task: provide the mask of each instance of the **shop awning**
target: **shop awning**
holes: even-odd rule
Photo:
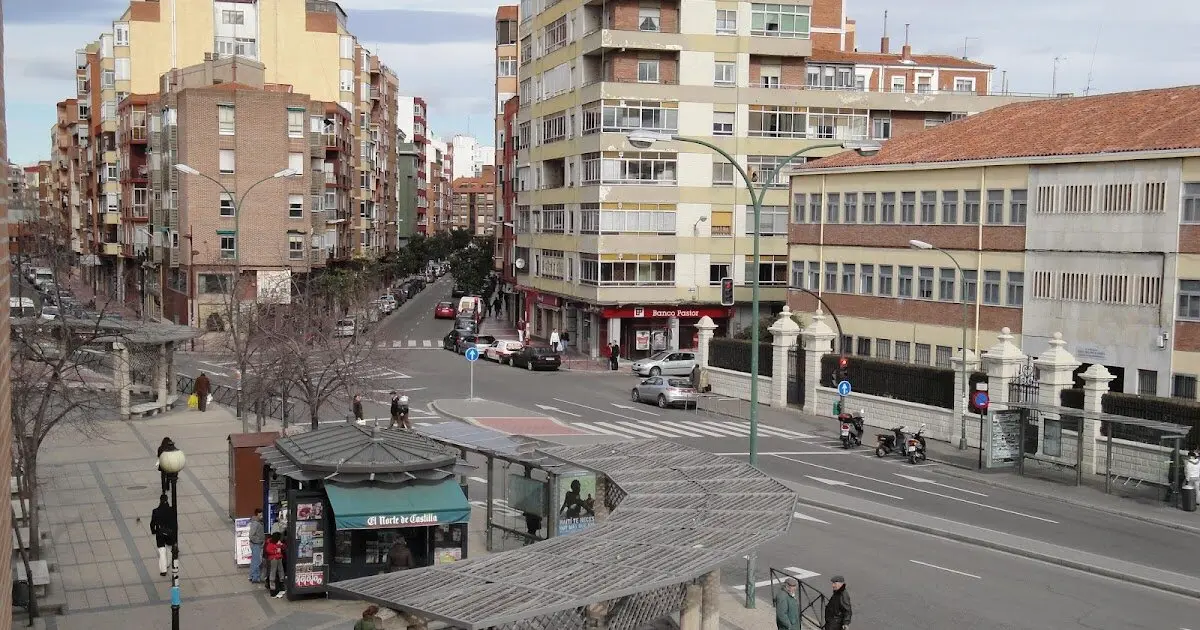
[[[453,477],[431,483],[412,483],[400,486],[366,485],[347,486],[327,483],[326,490],[335,518],[335,526],[339,530],[417,527],[465,522],[469,519],[471,508],[464,493]]]

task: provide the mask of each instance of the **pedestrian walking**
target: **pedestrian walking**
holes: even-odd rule
[[[355,394],[352,405],[352,413],[357,424],[365,424],[363,408],[361,394]]]
[[[401,536],[397,538],[388,551],[388,558],[386,570],[389,573],[398,571],[411,569],[415,567],[415,561],[412,552],[407,546],[405,538]]]
[[[493,301],[493,310],[497,318],[500,318],[503,306],[503,302],[500,295],[496,295]]]
[[[195,380],[194,392],[197,397],[198,410],[205,413],[207,406],[207,401],[211,391],[211,384],[209,379],[205,373],[201,372]]]
[[[793,578],[787,578],[781,591],[775,594],[774,603],[776,610],[776,624],[777,630],[797,630],[801,629],[798,595],[798,582]]]
[[[169,502],[166,494],[161,494],[159,505],[151,511],[150,530],[155,537],[157,551],[159,572],[160,576],[166,576],[168,568],[168,550],[177,543],[177,524],[175,512]]]
[[[850,596],[843,576],[836,575],[831,578],[833,591],[825,606],[825,625],[824,630],[844,630],[850,626],[852,615],[852,610]]]
[[[379,610],[378,606],[370,605],[363,611],[361,619],[353,626],[353,630],[383,630],[382,619],[378,616]]]
[[[284,577],[284,545],[281,534],[273,533],[267,541],[264,547],[264,554],[268,563],[268,571],[266,576],[267,586],[273,597],[282,598],[285,592]]]
[[[551,333],[549,337],[549,343],[550,347],[557,351],[561,351],[560,346],[560,334],[557,328],[554,328]]]
[[[482,304],[483,316],[485,318],[491,316],[492,310],[491,303],[485,299]]]
[[[1195,487],[1200,487],[1200,451],[1193,449],[1189,453],[1184,463],[1184,474],[1185,484],[1189,484]]]
[[[567,348],[569,345],[569,332],[565,331],[561,335],[560,340],[560,344],[558,349],[560,353],[565,353]]]
[[[619,362],[620,346],[616,342],[610,344],[609,349],[609,355],[610,371],[617,371]]]
[[[390,408],[391,422],[388,428],[398,428],[411,429],[412,427],[408,417],[405,403],[396,391],[392,391]]]
[[[170,481],[167,474],[161,470],[157,464],[158,460],[164,452],[177,450],[171,438],[165,436],[157,449],[156,458],[156,469],[160,469],[160,475],[161,491],[164,496],[170,489]]]
[[[250,583],[262,583],[262,573],[264,546],[266,538],[263,520],[263,512],[261,508],[256,508],[250,521],[248,538],[251,550],[251,560],[249,578]]]
[[[526,338],[526,323],[522,317],[517,323],[518,341],[524,345]]]

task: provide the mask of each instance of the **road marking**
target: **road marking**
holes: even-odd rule
[[[812,437],[805,434],[798,434],[781,428],[759,424],[758,431],[762,434],[791,439],[807,438]]]
[[[537,407],[543,410],[547,410],[575,417],[583,417],[579,414],[576,414],[571,412],[567,412],[563,410],[553,406],[544,405],[540,404],[536,404]]]
[[[718,422],[699,421],[694,424],[727,436],[741,438],[750,435],[747,427],[744,432],[740,430],[738,426],[734,425],[729,425]]]
[[[411,347],[415,347],[419,344],[417,340],[410,340],[412,339],[408,340],[408,346]]]
[[[434,423],[424,422],[415,422],[416,425],[423,426],[435,426],[435,424]]]
[[[654,416],[659,416],[660,414],[653,412],[648,411],[630,406],[622,404],[614,403],[609,403],[613,406],[618,408]]]
[[[654,438],[659,436],[648,433],[639,431],[635,429],[599,421],[593,423],[616,431],[623,431],[627,433],[632,433],[634,436],[646,438]]]
[[[571,426],[584,428],[586,430],[599,434],[603,434],[616,436],[624,438],[629,438],[630,436],[613,430],[607,429],[587,423],[572,423]]]
[[[716,437],[725,437],[724,435],[707,428],[703,428],[695,425],[694,423],[690,425],[681,422],[663,421],[658,421],[658,424],[663,425],[677,431],[691,431],[705,436]]]
[[[636,430],[651,433],[661,437],[675,438],[679,436],[664,429],[656,428],[652,424],[643,422],[639,423],[629,422],[619,422],[614,424],[627,427],[633,427],[629,430]]]
[[[807,580],[818,576],[821,574],[796,567],[788,567],[782,570],[790,576],[800,580]],[[767,580],[759,581],[754,584],[756,588],[764,587],[772,584],[772,580]],[[737,590],[745,590],[745,584],[733,587]]]
[[[897,476],[908,480],[912,482],[937,486],[957,491],[982,497],[987,497],[988,495],[981,493],[951,486],[927,479],[897,473],[893,473]]]
[[[847,487],[861,491],[886,497],[898,500],[904,500],[900,497],[896,497],[892,495],[851,485],[847,482],[806,475],[806,477],[813,480],[826,485],[841,487]]]
[[[910,562],[916,564],[927,567],[975,579],[981,579],[980,576],[935,565],[916,560],[910,560]]]
[[[402,343],[400,340],[393,340],[391,344],[392,349],[393,348],[397,348],[401,347]]]
[[[470,476],[472,477],[468,477],[468,480],[483,484],[487,484],[488,483],[487,479],[475,476]]]
[[[825,524],[829,524],[828,522],[814,517],[803,514],[799,512],[794,512],[793,518],[803,520]]]
[[[422,342],[422,346],[426,348],[429,348],[433,346],[433,342],[430,340],[423,340]]]
[[[637,421],[638,419],[633,417],[590,406],[559,398],[553,398],[553,400],[576,406],[598,412],[603,413],[624,419],[633,421]]]
[[[502,505],[500,499],[495,499],[493,502],[494,513],[498,513],[502,515],[513,516],[522,516],[523,513]],[[486,510],[486,502],[482,500],[472,500],[468,502],[473,506]]]
[[[1059,525],[1058,521],[1006,509],[940,493],[904,485],[853,473],[843,471],[833,468],[784,456],[777,456],[779,458],[843,475],[858,478],[907,489],[913,491],[943,498],[962,503],[1049,523]]]

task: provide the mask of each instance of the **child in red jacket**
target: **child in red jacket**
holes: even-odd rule
[[[264,556],[268,564],[268,570],[266,576],[267,586],[273,596],[280,599],[285,595],[284,574],[284,565],[283,561],[285,548],[280,533],[273,533],[264,546]]]

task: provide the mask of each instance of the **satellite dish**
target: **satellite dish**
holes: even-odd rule
[[[526,264],[524,259],[522,258],[517,258],[514,262],[515,265],[517,269],[522,269],[524,268]]]

